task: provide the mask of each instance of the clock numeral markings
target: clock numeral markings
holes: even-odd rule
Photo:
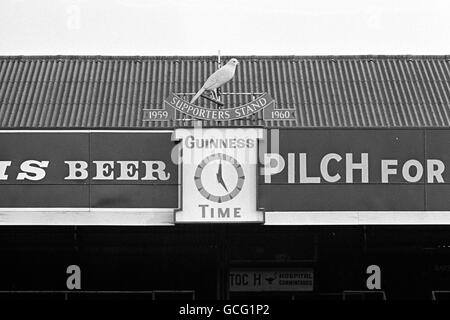
[[[202,196],[211,201],[222,203],[230,200],[236,197],[243,188],[245,177],[242,166],[238,162],[237,160],[230,156],[222,153],[213,154],[203,159],[196,169],[194,177],[195,183],[198,190],[202,195]],[[205,189],[201,180],[202,174],[203,169],[211,162],[216,160],[220,160],[218,170],[216,176],[217,183],[219,183],[228,193],[222,196],[217,196],[210,193]],[[238,178],[237,184],[231,192],[228,192],[228,189],[222,176],[222,161],[229,162],[236,171]]]

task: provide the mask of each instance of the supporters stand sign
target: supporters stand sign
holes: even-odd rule
[[[177,112],[198,120],[221,121],[226,121],[235,120],[248,117],[259,112],[262,112],[264,120],[295,120],[295,110],[277,109],[275,100],[268,93],[264,93],[247,103],[236,107],[228,108],[216,108],[212,109],[196,105],[184,99],[176,94],[172,93],[164,100],[162,109],[144,109],[143,118],[144,121],[163,121],[178,120],[177,116]]]

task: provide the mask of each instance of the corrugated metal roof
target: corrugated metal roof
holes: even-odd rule
[[[247,56],[238,58],[240,62],[234,79],[223,87],[223,92],[268,92],[276,99],[279,108],[296,109],[297,120],[263,122],[261,114],[245,120],[239,120],[228,123],[208,123],[207,125],[239,126],[252,125],[266,125],[270,127],[448,127],[450,123],[450,56],[320,56],[316,57],[288,56]],[[0,56],[0,128],[158,128],[190,125],[189,121],[147,122],[142,121],[142,108],[161,108],[163,99],[171,92],[196,92],[206,79],[217,67],[216,57],[137,57],[81,56]],[[227,107],[233,107],[247,102],[250,96],[226,96],[225,101]]]

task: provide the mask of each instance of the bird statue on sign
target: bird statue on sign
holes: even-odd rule
[[[211,75],[209,77],[199,91],[195,95],[191,100],[190,103],[194,102],[202,95],[204,91],[209,91],[212,93],[215,100],[218,100],[217,89],[218,88],[223,85],[229,81],[233,78],[235,73],[236,67],[239,63],[237,59],[232,58],[222,67],[216,71]]]

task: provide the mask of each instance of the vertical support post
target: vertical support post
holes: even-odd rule
[[[315,263],[317,263],[319,258],[319,238],[317,233],[315,232],[313,236],[314,250],[314,255],[313,259]]]
[[[221,60],[221,53],[219,49],[218,51],[218,68],[216,69],[220,69],[222,67]],[[221,97],[221,88],[217,88],[217,97],[218,101],[222,102]],[[219,109],[222,107],[218,107]]]
[[[223,229],[221,243],[222,241],[222,269],[223,291],[222,289],[223,294],[222,299],[225,300],[229,300],[229,262],[227,237],[228,231],[228,227],[225,225]]]
[[[219,228],[216,239],[217,247],[217,276],[216,280],[217,290],[217,300],[224,300],[228,299],[228,267],[229,263],[228,258],[226,241],[227,237],[226,236],[226,226],[218,226]]]
[[[221,300],[222,295],[221,294],[221,282],[222,278],[221,273],[221,258],[222,252],[221,254],[220,238],[216,236],[216,267],[217,265],[216,274],[216,298],[217,300]]]
[[[74,248],[75,252],[79,253],[78,252],[79,250],[78,241],[78,231],[77,226],[74,226],[73,233]]]
[[[364,225],[363,228],[363,251],[366,256],[367,253],[367,226]]]
[[[313,286],[313,292],[315,292],[319,291],[318,285],[318,281],[315,280],[319,278],[318,274],[321,272],[318,270],[319,262],[319,247],[320,249],[319,240],[319,235],[317,231],[315,231],[313,235],[314,250],[313,263],[313,274],[314,279]]]

